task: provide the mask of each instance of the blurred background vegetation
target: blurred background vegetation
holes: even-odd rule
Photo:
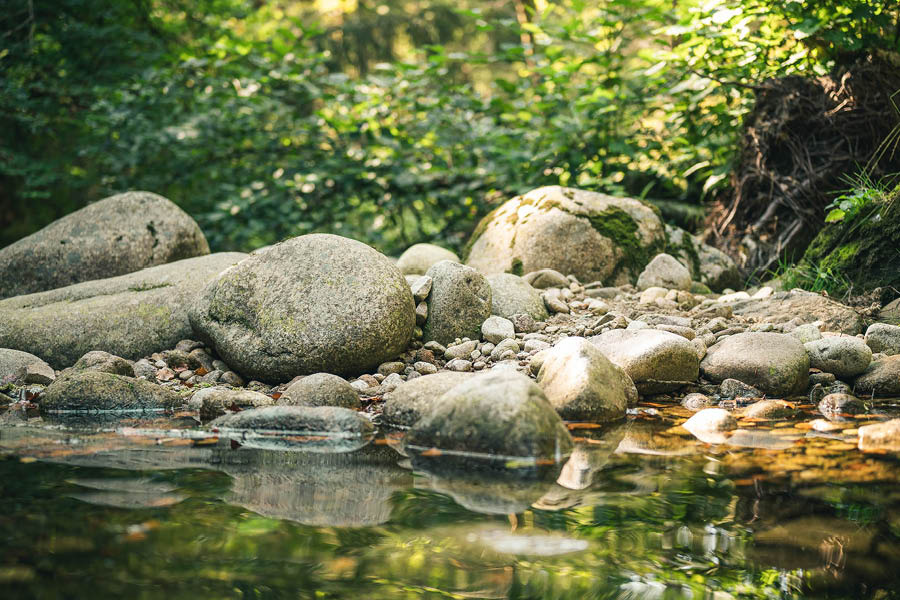
[[[6,0],[0,19],[0,247],[87,203],[129,189],[147,189],[171,198],[199,221],[215,250],[249,249],[293,235],[324,230],[361,239],[391,254],[416,241],[433,240],[459,249],[477,219],[503,198],[539,185],[560,184],[647,198],[682,225],[695,228],[703,217],[702,205],[727,184],[736,156],[743,118],[753,106],[755,86],[770,77],[822,75],[862,52],[900,48],[899,5],[871,0],[619,0],[595,2],[576,0],[69,0]]]

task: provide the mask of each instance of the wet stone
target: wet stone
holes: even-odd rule
[[[361,403],[355,389],[345,380],[338,376],[327,373],[319,373],[304,377],[287,387],[275,404],[282,406],[328,406],[341,407],[355,410],[361,408]]]

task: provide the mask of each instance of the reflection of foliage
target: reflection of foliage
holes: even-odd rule
[[[5,47],[0,52],[0,128],[6,134],[0,153],[0,193],[12,211],[4,215],[2,245],[90,199],[128,188],[147,188],[167,195],[198,217],[215,248],[246,248],[319,229],[359,237],[390,252],[419,239],[436,238],[457,247],[492,200],[542,184],[567,184],[616,193],[693,201],[725,182],[742,116],[752,104],[753,85],[772,75],[820,73],[844,50],[897,46],[894,12],[869,2],[780,2],[753,0],[672,3],[661,0],[623,0],[599,4],[570,0],[548,3],[545,11],[528,15],[529,2],[504,4],[482,10],[482,2],[432,2],[424,9],[409,0],[359,3],[354,11],[323,15],[321,27],[292,3],[242,0],[155,0],[111,5],[97,0],[63,0],[50,4],[15,0],[0,18]]]

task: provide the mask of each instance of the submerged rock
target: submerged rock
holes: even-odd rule
[[[408,248],[399,258],[397,262],[397,268],[405,275],[422,275],[426,273],[430,267],[439,262],[445,260],[458,263],[460,262],[459,257],[451,251],[433,244],[419,243]]]
[[[72,411],[93,412],[91,411],[119,411],[172,409],[182,403],[181,397],[166,388],[142,380],[109,373],[94,371],[81,371],[59,378],[45,390],[40,399],[41,412]]]
[[[191,307],[190,320],[199,338],[213,347],[226,363],[241,374],[268,382],[287,381],[300,374],[323,372],[346,374],[364,371],[394,357],[404,350],[411,339],[415,325],[415,307],[411,291],[403,276],[386,257],[362,243],[335,235],[313,234],[293,238],[275,245],[264,253],[249,257],[208,284]]]
[[[603,422],[621,419],[625,416],[627,405],[637,403],[638,395],[633,382],[623,369],[614,364],[595,346],[583,338],[569,337],[562,340],[554,347],[547,350],[537,377],[537,381],[550,403],[564,419]]]
[[[374,427],[370,421],[360,414],[348,409],[336,407],[270,406],[259,408],[255,408],[221,416],[210,423],[209,427],[215,431],[280,432],[304,432],[318,434],[338,434],[344,436],[371,436],[374,432]]]
[[[435,341],[443,345],[449,345],[457,338],[480,339],[482,323],[491,316],[492,304],[491,288],[484,276],[471,267],[447,261],[442,261],[432,266],[426,274],[434,279],[432,289],[428,299],[428,315],[423,329],[425,341]]]
[[[551,406],[540,388],[526,376],[506,369],[474,375],[467,381],[455,386],[442,396],[439,402],[414,425],[407,435],[406,447],[419,454],[434,448],[438,454],[449,453],[459,457],[473,456],[473,463],[492,457],[503,461],[509,458],[561,461],[571,452],[573,442],[565,424]]]
[[[700,365],[705,377],[715,382],[721,382],[729,378],[736,379],[750,385],[771,396],[780,397],[805,393],[809,379],[809,358],[803,344],[794,337],[784,334],[757,332],[730,335],[709,348],[706,356]]]
[[[683,337],[669,332],[647,329],[638,330],[612,330],[588,339],[596,346],[615,364],[622,368],[632,380],[640,393],[656,393],[675,390],[697,380],[699,372],[699,360],[695,348],[692,343]]]
[[[102,350],[127,359],[137,359],[175,346],[180,340],[191,337],[193,333],[188,318],[188,307],[204,284],[223,270],[246,257],[240,253],[220,253],[179,261],[108,279],[89,281],[63,288],[0,301],[0,346],[31,351],[57,369],[68,367],[91,350]]]
[[[270,396],[250,390],[234,389],[222,386],[200,389],[190,398],[189,407],[198,407],[201,420],[210,421],[227,413],[273,405],[275,401]]]
[[[440,403],[442,396],[451,389],[473,377],[471,373],[447,371],[443,371],[438,373],[427,375],[405,382],[386,395],[382,413],[382,421],[389,425],[397,427],[411,427],[425,414]]]
[[[90,280],[109,278],[182,259],[209,254],[209,246],[196,222],[186,213],[164,197],[148,192],[129,192],[113,196],[89,205],[54,222],[39,231],[0,250],[0,299],[63,287]]]
[[[550,186],[536,189],[508,201],[484,218],[478,225],[469,242],[466,263],[487,274],[507,272],[520,275],[547,268],[571,275],[585,282],[601,281],[611,284],[629,283],[636,277],[653,256],[664,249],[665,235],[662,224],[654,209],[638,200],[630,198],[617,198],[594,192],[557,186]]]

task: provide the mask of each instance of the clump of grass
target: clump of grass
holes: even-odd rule
[[[820,293],[833,297],[844,298],[849,294],[853,286],[851,280],[844,274],[836,271],[829,267],[824,267],[820,264],[812,264],[805,262],[794,264],[784,259],[779,261],[778,267],[769,273],[773,278],[778,279],[786,290],[798,288],[811,292]]]

